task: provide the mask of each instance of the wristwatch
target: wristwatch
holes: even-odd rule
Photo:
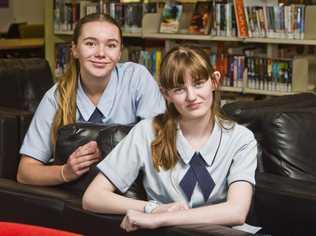
[[[154,209],[155,209],[159,206],[159,202],[158,202],[154,200],[149,200],[151,201],[148,201],[144,208],[144,212],[147,213],[152,213]]]

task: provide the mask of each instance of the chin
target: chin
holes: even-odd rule
[[[102,72],[100,71],[92,71],[91,70],[90,75],[97,78],[103,78],[105,77],[110,73],[106,71],[107,72],[103,71]]]

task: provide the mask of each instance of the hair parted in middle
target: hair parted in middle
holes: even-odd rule
[[[178,46],[171,49],[164,57],[161,64],[161,71],[159,79],[159,85],[164,92],[180,86],[184,84],[185,75],[188,71],[194,81],[206,80],[211,79],[214,88],[218,88],[217,84],[219,83],[214,76],[214,70],[210,63],[207,54],[202,49],[192,46]],[[180,117],[180,114],[172,103],[168,103],[165,113],[155,117],[153,124],[155,132],[155,138],[151,145],[152,149],[152,157],[155,168],[158,172],[161,166],[164,169],[169,169],[174,167],[179,159],[179,155],[177,151],[176,144],[177,123]],[[220,94],[218,89],[213,90],[213,101],[211,107],[211,117],[210,122],[215,122],[215,117],[216,117],[220,125],[225,128],[224,123],[227,119],[220,113]]]

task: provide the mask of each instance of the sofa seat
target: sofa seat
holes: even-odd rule
[[[51,187],[43,187],[20,184],[13,180],[2,178],[0,180],[0,220],[5,221],[9,221],[30,224],[38,225],[55,228],[64,229],[62,214],[64,209],[65,201],[70,200],[81,202],[81,198],[73,194],[68,191],[64,191],[59,188]]]

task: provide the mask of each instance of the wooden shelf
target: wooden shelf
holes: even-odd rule
[[[315,40],[311,39],[306,40],[292,39],[287,39],[269,38],[247,38],[243,39],[243,42],[248,43],[256,43],[273,44],[284,44],[301,45],[316,45],[316,38]]]
[[[219,89],[222,91],[231,92],[237,92],[242,93],[243,92],[243,88],[231,87],[223,86]]]
[[[275,91],[263,90],[253,89],[245,88],[243,92],[247,94],[255,94],[266,95],[279,96],[295,94],[295,92],[287,92]]]
[[[25,39],[0,39],[0,49],[5,50],[12,49],[16,49],[33,48],[39,48],[44,46],[44,39],[42,38],[27,38]]]

